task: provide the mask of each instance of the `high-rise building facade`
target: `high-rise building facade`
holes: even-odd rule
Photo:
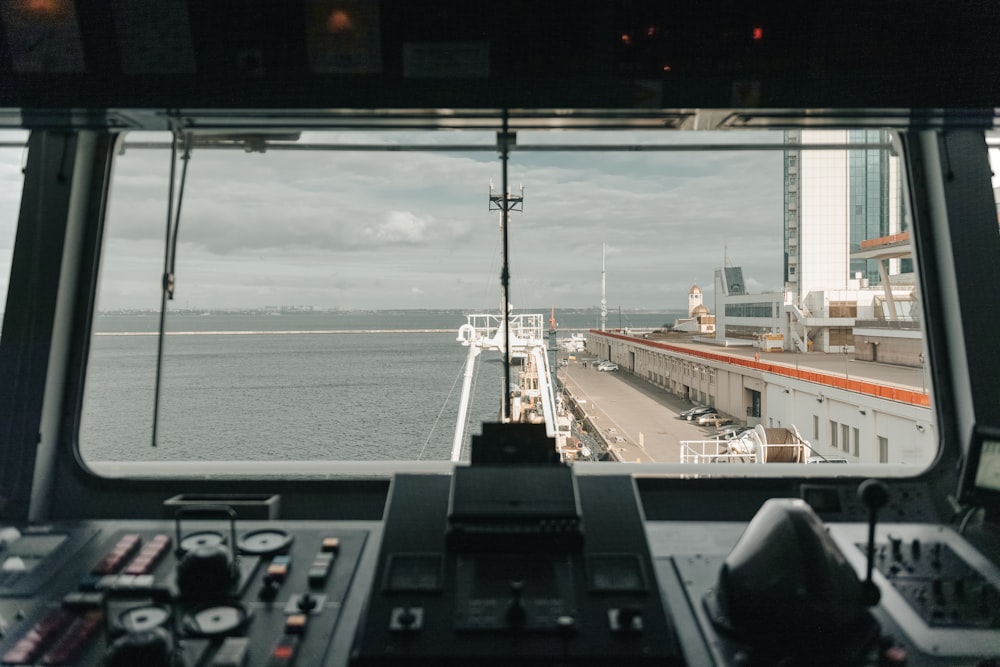
[[[861,279],[862,284],[878,285],[880,277],[876,259],[851,259],[851,253],[860,250],[862,242],[904,231],[898,161],[891,153],[888,131],[876,129],[854,130],[790,130],[785,132],[785,142],[789,147],[784,156],[784,230],[785,284],[800,300],[814,290],[847,289],[850,281]],[[794,148],[809,144],[844,145],[848,150]]]
[[[881,130],[798,130],[785,132],[784,175],[784,289],[778,294],[747,294],[737,266],[716,269],[716,340],[771,338],[772,334],[782,334],[785,349],[850,352],[874,359],[873,345],[880,345],[884,359],[894,349],[898,359],[918,358],[920,340],[916,312],[916,288],[905,221],[901,175],[889,132]],[[902,344],[889,338],[913,338]],[[899,332],[912,325],[913,331]]]

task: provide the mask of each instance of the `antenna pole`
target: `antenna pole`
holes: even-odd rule
[[[511,394],[510,357],[509,284],[510,280],[508,235],[510,215],[511,210],[522,211],[523,201],[523,185],[518,196],[512,196],[509,190],[508,179],[508,162],[510,145],[516,142],[516,134],[508,130],[508,112],[504,110],[502,120],[502,130],[497,133],[497,142],[501,160],[502,172],[502,194],[496,195],[490,187],[490,210],[501,210],[502,258],[501,281],[504,359],[504,391],[503,406],[504,418],[511,414],[512,405]]]
[[[605,268],[606,248],[606,244],[602,244],[602,261],[601,284],[601,315],[600,328],[601,332],[606,330],[607,311],[606,288],[606,273]]]

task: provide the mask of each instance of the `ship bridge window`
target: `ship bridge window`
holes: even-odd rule
[[[406,467],[443,467],[468,458],[470,440],[487,421],[510,420],[544,423],[562,460],[589,468],[640,463],[651,473],[684,474],[685,466],[708,463],[738,427],[782,424],[766,438],[797,443],[811,457],[841,455],[835,430],[830,442],[819,439],[819,419],[855,433],[852,461],[916,473],[936,459],[938,444],[922,332],[898,324],[884,303],[919,302],[905,246],[876,240],[901,230],[905,184],[885,131],[863,149],[844,132],[814,130],[698,132],[642,128],[618,131],[518,129],[503,172],[496,126],[440,131],[291,132],[257,135],[182,135],[129,133],[115,162],[78,434],[80,458],[104,475],[379,475]],[[847,187],[863,187],[880,219],[859,227],[852,218]],[[800,188],[795,225],[790,233],[783,201],[788,166],[793,164]],[[736,474],[790,474],[786,465],[769,467],[764,441]],[[851,179],[859,149],[872,152],[861,166],[885,171],[881,179]],[[879,445],[879,436],[913,444],[902,455]],[[849,304],[849,317],[830,318],[822,305]],[[737,266],[743,277],[738,295],[724,288]],[[851,270],[858,261],[878,280],[858,281]],[[507,245],[509,286],[502,286],[503,246]],[[793,283],[784,281],[784,265],[800,267]],[[876,251],[891,246],[890,260]]]
[[[13,249],[23,182],[22,164],[26,154],[27,133],[19,130],[0,130],[0,332],[7,308],[7,297]]]

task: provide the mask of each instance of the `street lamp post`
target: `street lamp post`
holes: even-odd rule
[[[849,349],[847,345],[843,345],[843,350],[845,361],[845,379],[849,379],[848,368],[848,359],[849,359],[848,355]]]

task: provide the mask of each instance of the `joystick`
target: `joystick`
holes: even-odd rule
[[[235,556],[223,539],[211,541],[196,541],[193,547],[185,551],[182,546],[184,542],[181,532],[181,516],[194,514],[223,515],[229,519],[230,527],[230,544],[236,544],[235,511],[229,506],[206,505],[182,508],[177,511],[175,521],[179,558],[176,574],[177,587],[182,597],[193,598],[202,598],[214,596],[228,592],[239,579],[239,566]]]
[[[513,628],[519,628],[523,627],[527,619],[527,612],[522,600],[524,586],[524,582],[520,580],[513,580],[509,582],[512,598],[507,608],[506,615],[508,624]]]
[[[881,595],[879,589],[872,579],[875,555],[875,532],[878,510],[886,504],[889,498],[887,486],[883,482],[873,479],[868,479],[860,484],[857,491],[859,500],[865,504],[869,511],[868,516],[868,539],[866,553],[867,562],[866,573],[866,578],[863,584],[866,602],[868,606],[874,606],[879,602]],[[893,552],[895,558],[898,553],[901,541],[893,541]],[[919,554],[919,543],[914,545],[914,550]]]

